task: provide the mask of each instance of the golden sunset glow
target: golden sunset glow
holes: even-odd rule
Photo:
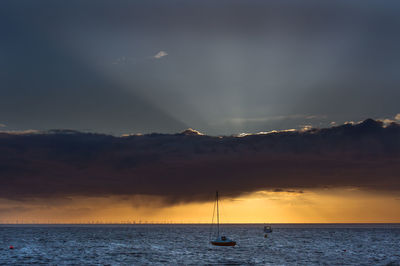
[[[400,196],[393,194],[383,194],[366,192],[350,188],[332,189],[306,191],[302,193],[296,192],[276,192],[262,191],[246,195],[233,199],[222,198],[220,205],[221,223],[389,223],[400,222]],[[43,207],[43,200],[26,202],[7,200],[0,201],[0,223],[6,223],[210,223],[212,218],[213,203],[192,203],[167,206],[158,198],[150,197],[117,197],[89,198],[78,197],[55,201],[48,201],[47,206]]]

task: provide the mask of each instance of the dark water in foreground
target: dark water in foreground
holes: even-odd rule
[[[400,224],[354,225],[286,225],[273,225],[274,232],[265,239],[262,232],[262,225],[227,225],[223,226],[225,234],[239,243],[236,247],[214,247],[209,244],[210,225],[128,225],[56,226],[0,226],[0,265],[43,264],[63,265],[68,264],[81,265],[85,264],[118,265],[167,264],[171,265],[182,264],[241,264],[288,265],[400,265]],[[10,244],[14,246],[14,250],[9,249]]]

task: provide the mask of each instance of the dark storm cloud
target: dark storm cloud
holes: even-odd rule
[[[274,117],[316,116],[325,118],[310,122],[315,126],[326,125],[333,120],[340,123],[350,120],[358,121],[366,117],[381,118],[392,117],[399,112],[396,99],[400,98],[398,70],[400,66],[399,45],[400,10],[398,1],[333,1],[329,3],[309,0],[303,1],[157,1],[40,1],[2,1],[0,9],[0,121],[12,129],[36,129],[67,128],[119,134],[130,132],[175,132],[182,129],[184,124],[215,135],[289,128],[296,128],[308,121],[301,119],[273,120]],[[151,60],[160,50],[169,55],[159,60]],[[231,123],[240,119],[243,123]]]
[[[234,196],[253,191],[264,190],[297,192],[312,188],[337,187],[351,186],[371,190],[400,191],[400,125],[395,123],[385,126],[381,121],[367,120],[359,124],[350,124],[324,129],[312,129],[308,131],[282,132],[242,137],[214,137],[192,134],[154,134],[139,136],[119,137],[97,134],[88,134],[71,131],[53,131],[45,133],[19,135],[7,133],[0,134],[0,197],[18,199],[75,196],[140,195],[162,196],[169,203],[207,200],[211,191],[218,189],[223,190],[225,195]]]

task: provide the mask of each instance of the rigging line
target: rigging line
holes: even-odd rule
[[[216,191],[216,196],[217,212],[217,226],[218,233],[217,235],[219,239],[220,234],[220,230],[219,225],[220,227],[219,214],[219,198],[218,191]]]
[[[215,210],[216,205],[216,201],[214,200],[213,212],[211,225],[210,230],[210,238],[209,236],[210,240],[211,240],[214,222]]]

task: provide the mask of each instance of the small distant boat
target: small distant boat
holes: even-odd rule
[[[264,233],[272,233],[272,227],[270,226],[264,226],[264,230],[263,228]]]
[[[216,191],[216,198],[217,216],[217,235],[216,239],[211,241],[211,244],[217,246],[235,246],[236,244],[236,242],[230,239],[225,236],[220,236],[219,221],[219,206],[218,202],[219,198],[218,191]],[[215,210],[215,204],[214,206],[214,212]]]

